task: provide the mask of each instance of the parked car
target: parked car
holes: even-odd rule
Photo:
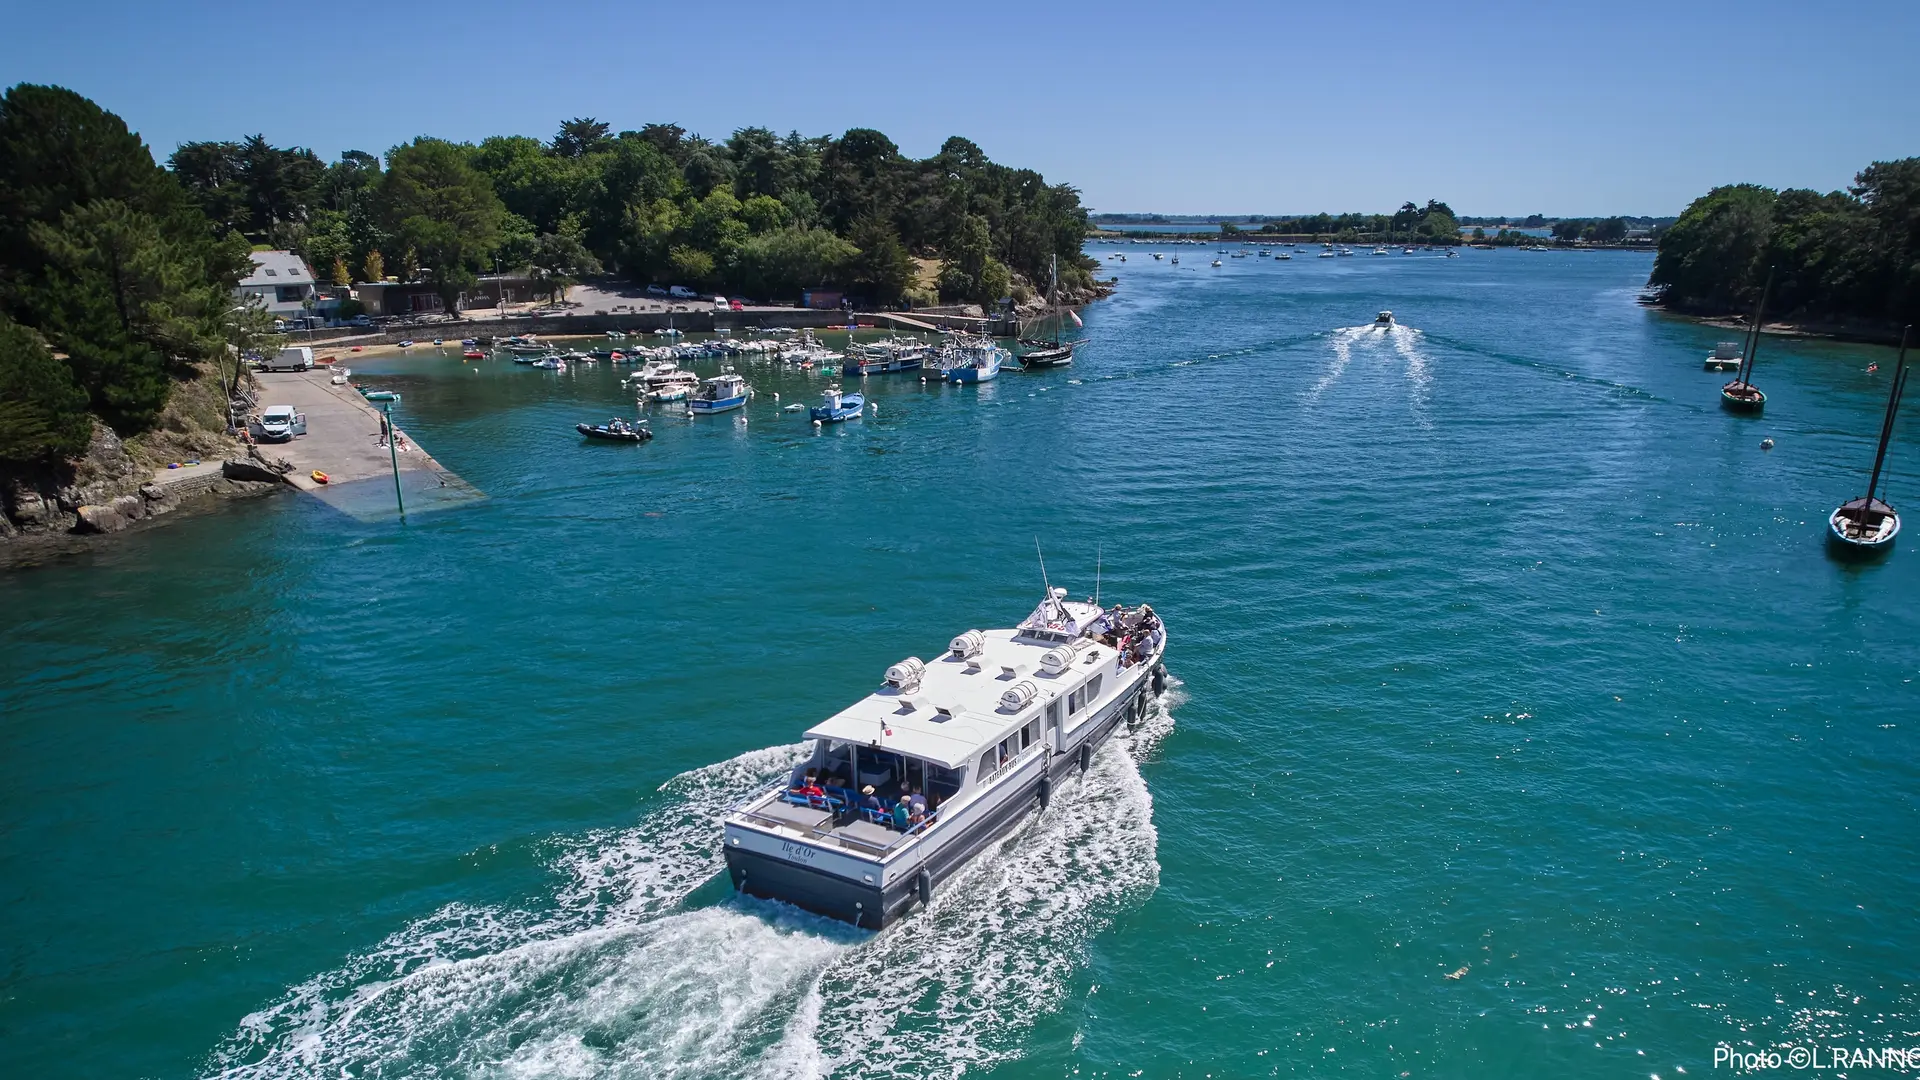
[[[265,408],[258,421],[250,425],[254,437],[262,441],[279,442],[289,441],[295,437],[307,434],[306,417],[291,405],[276,405]]]
[[[744,305],[742,301],[737,299],[731,301],[730,306],[731,310],[736,311],[744,311]]]
[[[713,305],[716,310],[728,310],[728,305],[727,298],[721,295],[715,295],[713,299]]]
[[[674,285],[669,288],[669,293],[672,297],[682,299],[698,299],[698,293],[694,290],[682,285]]]
[[[644,291],[649,295],[664,297],[669,295],[668,289],[656,284],[649,284]]]
[[[348,321],[348,325],[359,327],[370,327],[372,322],[368,315],[363,314],[354,317]]]

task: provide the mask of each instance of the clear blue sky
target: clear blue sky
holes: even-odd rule
[[[1559,4],[1161,3],[766,4],[304,3],[39,2],[11,5],[0,40],[0,82],[53,82],[82,92],[125,117],[163,159],[180,141],[262,134],[278,145],[308,145],[329,159],[348,147],[378,152],[423,133],[463,141],[503,132],[549,137],[563,118],[592,115],[621,129],[666,120],[717,140],[741,125],[824,134],[861,126],[884,130],[911,156],[930,155],[949,134],[969,136],[995,159],[1075,184],[1097,210],[1260,213],[1391,209],[1406,199],[1444,198],[1461,214],[1674,214],[1713,184],[1741,181],[1832,190],[1871,160],[1920,154],[1920,1],[1868,0],[1850,4],[1638,2]]]

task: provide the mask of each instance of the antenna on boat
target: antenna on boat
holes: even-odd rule
[[[1095,606],[1099,607],[1101,570],[1103,551],[1103,543],[1097,545],[1096,566],[1096,591],[1094,599]]]
[[[1044,557],[1041,551],[1041,547],[1037,537],[1035,535],[1036,552],[1043,577],[1043,587],[1046,597],[1050,600],[1052,596],[1050,584],[1047,577],[1044,562]]]

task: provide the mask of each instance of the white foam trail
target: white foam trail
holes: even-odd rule
[[[674,800],[652,814],[639,827],[591,832],[558,861],[575,879],[558,893],[562,907],[582,911],[620,908],[632,915],[645,915],[677,902],[723,866],[717,842],[717,820],[736,802],[789,771],[808,749],[803,743],[754,751],[677,776],[659,788]]]
[[[1172,729],[1171,689],[1134,734],[1102,750],[1084,780],[1064,783],[1049,808],[941,888],[933,906],[876,936],[778,904],[735,897],[707,908],[677,906],[720,869],[717,820],[728,806],[787,771],[802,747],[774,747],[683,774],[662,787],[668,801],[631,829],[600,831],[566,847],[554,863],[567,877],[550,910],[526,911],[453,905],[398,932],[375,949],[290,990],[279,1002],[246,1018],[208,1062],[209,1071],[227,1077],[779,1077],[952,1075],[1019,1056],[1023,1039],[1038,1016],[1059,1006],[1092,940],[1124,906],[1148,896],[1159,881],[1152,803],[1137,765]]]
[[[712,876],[720,865],[715,821],[727,806],[785,773],[802,751],[798,744],[755,751],[677,776],[662,787],[670,802],[632,828],[593,833],[555,860],[573,879],[557,891],[555,909],[540,911],[453,904],[393,934],[370,951],[291,989],[280,1001],[243,1019],[238,1029],[210,1056],[210,1071],[223,1076],[278,1076],[347,1071],[360,1062],[381,1060],[412,1042],[418,1003],[478,1001],[487,986],[505,989],[573,956],[590,954],[609,933],[668,908]]]
[[[1419,329],[1396,325],[1387,329],[1388,338],[1396,352],[1407,362],[1407,373],[1410,386],[1410,408],[1417,423],[1424,428],[1430,428],[1431,424],[1426,415],[1426,405],[1431,379],[1426,355],[1418,347]]]
[[[1371,330],[1371,326],[1342,328],[1333,332],[1330,341],[1334,354],[1333,360],[1321,377],[1307,393],[1306,398],[1308,402],[1313,402],[1340,377],[1351,358],[1351,346]]]

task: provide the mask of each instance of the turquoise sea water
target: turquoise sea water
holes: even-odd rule
[[[1674,1076],[1712,1073],[1715,1044],[1905,1046],[1920,1042],[1920,613],[1920,550],[1853,567],[1823,553],[1824,514],[1863,487],[1890,354],[1866,347],[1768,340],[1755,378],[1772,396],[1764,419],[1725,415],[1699,358],[1724,335],[1635,306],[1649,258],[1633,253],[1468,252],[1463,257],[1153,263],[1130,245],[1117,296],[1087,309],[1084,347],[1072,368],[960,389],[870,378],[879,414],[818,435],[772,401],[812,400],[823,379],[743,364],[761,394],[744,416],[656,421],[648,446],[581,444],[571,426],[619,410],[618,368],[551,373],[427,354],[355,367],[405,391],[401,424],[487,498],[399,523],[294,497],[240,503],[0,580],[0,1074],[91,1077],[948,1076]],[[919,915],[877,937],[731,894],[716,872],[717,814],[789,761],[798,732],[874,686],[887,663],[1025,613],[1037,596],[1036,535],[1054,582],[1113,600],[1150,600],[1169,622],[1174,686],[1152,723]],[[1920,508],[1920,422],[1908,411],[1892,461],[1891,500]],[[1365,326],[1384,307],[1404,325],[1391,335]]]

